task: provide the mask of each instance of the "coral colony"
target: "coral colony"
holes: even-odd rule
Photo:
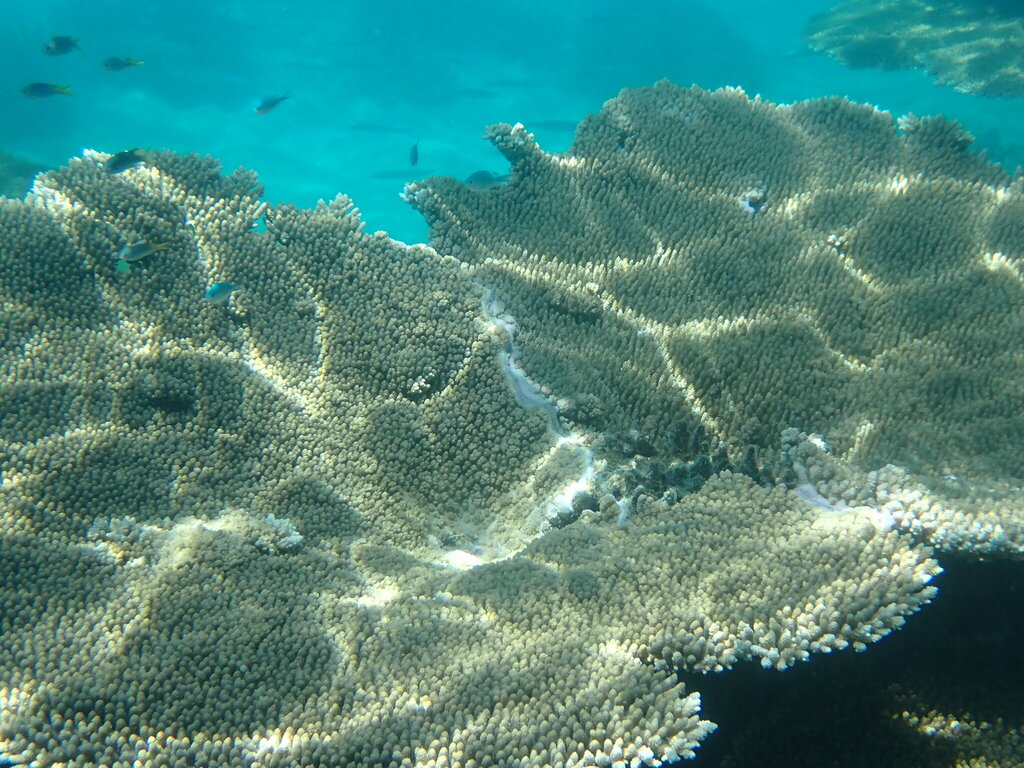
[[[1019,411],[1022,190],[1004,170],[967,151],[956,126],[927,117],[897,130],[891,115],[838,98],[779,106],[732,89],[711,92],[664,83],[623,92],[581,125],[571,153],[547,154],[522,125],[493,125],[487,134],[512,171],[484,191],[446,176],[408,184],[405,197],[431,225],[431,246],[409,246],[366,230],[347,196],[308,210],[265,202],[254,173],[222,174],[213,159],[162,152],[88,153],[38,177],[27,199],[0,199],[0,291],[10,338],[0,352],[5,373],[0,525],[0,757],[17,764],[485,768],[489,766],[654,767],[692,756],[715,726],[701,715],[701,697],[678,673],[722,674],[745,662],[781,670],[826,652],[868,649],[940,595],[931,583],[945,557],[1020,556],[1024,543],[1021,455],[1007,425]],[[763,136],[793,136],[785,147]]]

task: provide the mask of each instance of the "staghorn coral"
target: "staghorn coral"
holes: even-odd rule
[[[1024,328],[1021,322],[1024,203],[1021,182],[970,150],[970,136],[941,118],[900,120],[867,106],[830,98],[780,107],[731,89],[711,93],[665,83],[624,92],[582,124],[567,154],[545,154],[523,126],[495,125],[487,136],[513,165],[509,184],[480,194],[447,177],[409,184],[406,197],[429,219],[433,246],[460,259],[517,320],[522,369],[563,405],[561,415],[576,427],[618,434],[639,433],[667,477],[673,461],[697,461],[691,435],[704,434],[705,451],[723,450],[736,464],[754,447],[764,461],[775,462],[786,430],[819,435],[835,458],[863,474],[894,465],[876,503],[902,502],[901,527],[945,549],[1019,553],[1024,545],[1019,478],[1024,476],[1021,410]],[[866,489],[850,490],[860,505],[877,505]],[[790,488],[808,481],[783,476]]]
[[[935,3],[922,0],[847,0],[811,20],[803,37],[812,50],[827,53],[846,65],[855,68],[871,67],[885,69],[924,68],[941,84],[951,86],[960,91],[992,97],[1018,97],[1024,95],[1024,13],[1014,0],[943,0]]]
[[[654,765],[688,756],[713,726],[699,717],[699,696],[677,682],[676,670],[721,670],[746,658],[782,668],[808,656],[852,645],[863,650],[935,595],[928,583],[938,568],[928,549],[866,513],[836,515],[780,487],[766,488],[739,474],[720,472],[699,491],[671,504],[639,493],[628,502],[603,491],[623,469],[594,454],[587,435],[554,428],[547,402],[522,407],[525,382],[510,387],[509,365],[528,358],[526,318],[490,307],[475,274],[454,258],[364,233],[356,210],[345,197],[308,211],[266,205],[255,176],[242,170],[223,177],[214,161],[158,153],[148,164],[113,177],[101,172],[102,155],[91,153],[39,178],[27,201],[1,201],[0,755],[22,762],[170,766]],[[173,246],[121,273],[112,255],[125,240],[169,241]],[[219,279],[242,285],[228,307],[200,301],[205,287]],[[529,405],[550,396],[529,389]]]

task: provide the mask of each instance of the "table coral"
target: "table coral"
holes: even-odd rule
[[[941,121],[919,121],[898,132],[888,115],[836,99],[780,108],[729,89],[714,94],[662,84],[624,94],[583,123],[569,154],[546,155],[523,128],[496,127],[490,137],[514,165],[509,183],[482,192],[434,178],[407,191],[432,224],[432,246],[407,246],[366,231],[347,197],[306,210],[265,204],[253,173],[222,174],[213,159],[160,153],[118,176],[102,173],[103,154],[90,153],[40,177],[27,200],[0,200],[3,309],[0,538],[0,754],[19,760],[119,765],[304,766],[654,766],[690,755],[712,728],[678,671],[720,672],[748,659],[779,670],[820,652],[869,646],[935,597],[932,542],[908,522],[873,507],[854,475],[889,461],[914,482],[947,463],[969,479],[1008,483],[1020,461],[1013,448],[984,452],[970,425],[1000,429],[1019,362],[995,343],[1021,331],[1011,320],[1019,294],[1015,221],[1021,194],[1002,171],[967,153],[961,131]],[[171,245],[125,272],[114,268],[120,246],[143,239]],[[226,306],[201,301],[207,286],[223,280],[241,286]],[[643,488],[633,478],[645,465],[660,465],[662,488]],[[685,463],[692,486],[673,483],[673,462]]]
[[[566,154],[546,154],[523,126],[495,125],[488,137],[513,165],[509,183],[482,194],[444,177],[412,183],[406,197],[429,219],[433,246],[460,259],[517,320],[524,372],[566,404],[560,414],[578,427],[608,433],[645,435],[657,462],[697,459],[689,436],[699,431],[738,462],[751,445],[766,453],[779,450],[786,429],[820,436],[833,454],[868,472],[890,464],[910,474],[908,481],[933,489],[954,475],[962,491],[946,497],[940,517],[959,517],[963,549],[984,538],[999,542],[979,549],[1019,552],[1024,542],[1018,479],[1024,475],[1020,409],[1024,328],[1021,323],[1024,196],[1020,182],[970,149],[970,136],[942,118],[900,119],[870,107],[830,98],[781,107],[730,89],[711,92],[664,83],[624,92],[582,123]],[[743,196],[752,188],[763,189],[763,204],[752,213]],[[995,538],[996,517],[1007,523]]]

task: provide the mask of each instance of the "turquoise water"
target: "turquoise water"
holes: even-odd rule
[[[149,3],[44,1],[10,6],[0,36],[0,147],[52,166],[87,147],[110,152],[136,146],[213,154],[229,169],[241,164],[259,171],[270,199],[306,206],[343,192],[354,198],[371,230],[382,229],[407,242],[424,241],[427,228],[399,198],[405,180],[436,174],[464,177],[477,170],[503,171],[503,160],[480,135],[493,122],[523,122],[548,150],[561,151],[570,145],[573,125],[624,87],[646,85],[662,78],[709,88],[733,85],[781,103],[834,94],[874,104],[898,114],[944,114],[963,123],[992,156],[1011,166],[1024,162],[1024,101],[983,99],[936,86],[924,71],[854,71],[806,49],[799,37],[811,15],[829,9],[831,1],[701,3],[660,0],[630,4],[576,0],[554,3],[525,0],[512,6],[474,2],[202,2]],[[36,80],[71,86],[74,96],[34,100],[21,96],[21,87]],[[78,37],[82,49],[60,57],[45,56],[40,48],[55,34]],[[100,63],[111,55],[145,60],[143,67],[108,73]],[[287,93],[293,97],[265,116],[253,111],[261,97]],[[410,148],[419,141],[419,164],[411,168]]]

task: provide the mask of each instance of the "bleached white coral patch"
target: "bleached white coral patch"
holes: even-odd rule
[[[478,566],[484,561],[478,556],[463,550],[451,550],[443,555],[442,562],[447,565],[460,570],[464,570]]]
[[[292,522],[286,518],[278,518],[272,513],[268,513],[262,521],[269,528],[268,532],[259,535],[255,542],[255,546],[262,551],[268,553],[284,552],[286,553],[298,551],[302,547],[303,538]]]

